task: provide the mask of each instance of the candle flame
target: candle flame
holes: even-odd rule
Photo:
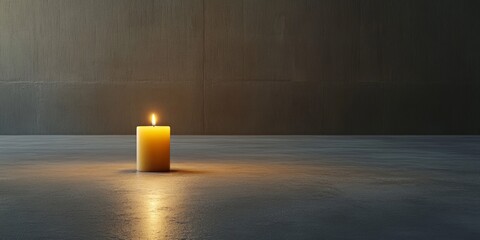
[[[156,124],[156,118],[155,114],[152,114],[151,116],[151,120],[152,126],[155,126]]]

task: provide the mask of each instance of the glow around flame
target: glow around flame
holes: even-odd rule
[[[155,126],[157,121],[155,114],[152,114],[151,116],[151,120],[152,126]]]

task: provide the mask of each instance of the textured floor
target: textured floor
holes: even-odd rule
[[[135,138],[131,136],[0,136],[0,239],[109,239],[322,239],[480,239],[480,137],[430,137],[270,136],[248,137],[244,136],[212,137],[174,136],[172,140],[172,162],[173,172],[165,174],[135,173]]]

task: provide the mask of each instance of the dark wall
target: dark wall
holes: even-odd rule
[[[136,126],[148,124],[148,114],[153,111],[161,114],[161,123],[171,125],[175,134],[458,134],[463,133],[480,134],[480,1],[472,0],[195,0],[0,0],[0,134],[133,134]]]

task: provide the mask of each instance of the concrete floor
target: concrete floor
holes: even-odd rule
[[[29,239],[33,238],[54,239],[255,239],[480,239],[480,137],[444,137],[378,136],[373,137],[331,136],[215,136],[174,136],[172,140],[172,173],[135,173],[135,138],[131,136],[0,136],[0,239]]]

